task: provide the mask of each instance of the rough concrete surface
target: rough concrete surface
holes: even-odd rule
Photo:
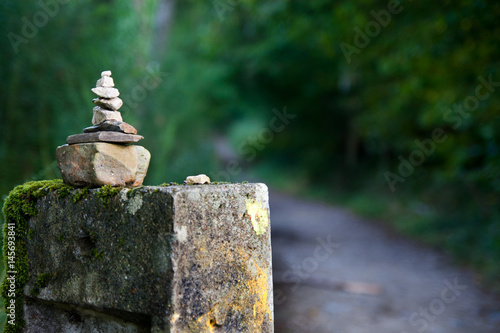
[[[70,196],[61,200],[54,191],[37,202],[38,215],[30,219],[28,250],[31,277],[25,289],[26,303],[25,310],[26,332],[273,332],[273,312],[270,226],[267,187],[263,184],[232,184],[159,187],[142,187],[134,190],[122,189],[117,195],[99,196],[97,188],[77,203],[73,203]],[[44,277],[44,285],[36,287],[40,277]]]
[[[273,250],[275,309],[275,331],[281,333],[440,333],[500,333],[500,299],[479,287],[472,272],[453,265],[448,257],[439,252],[427,248],[383,228],[380,223],[364,220],[342,209],[277,193],[271,193],[270,198],[271,207]]]

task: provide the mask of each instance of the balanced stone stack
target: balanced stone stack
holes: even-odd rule
[[[142,146],[128,144],[137,142],[143,138],[133,126],[123,121],[121,114],[118,110],[124,103],[119,97],[119,91],[114,87],[114,83],[111,77],[111,71],[103,71],[100,78],[92,90],[98,97],[92,100],[96,106],[93,110],[92,126],[84,129],[82,134],[71,135],[67,139],[67,144],[56,148],[57,160],[64,182],[74,186],[89,186],[96,187],[104,185],[121,186],[138,186],[142,184],[148,168],[151,154]]]

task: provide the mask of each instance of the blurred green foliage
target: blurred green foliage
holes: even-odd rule
[[[220,8],[216,18],[198,15],[191,25],[206,26],[200,33],[200,40],[210,39],[210,49],[200,48],[197,53],[201,59],[211,59],[212,63],[225,65],[237,97],[227,102],[228,133],[237,142],[241,142],[240,134],[257,124],[268,127],[272,108],[286,108],[297,117],[259,153],[256,162],[270,180],[279,182],[283,174],[289,175],[287,189],[297,185],[336,188],[343,202],[360,211],[390,220],[399,230],[451,251],[462,261],[472,263],[483,271],[490,282],[498,281],[500,252],[500,139],[497,133],[500,129],[500,68],[498,62],[500,31],[500,4],[493,1],[397,2],[355,1],[273,1],[261,2],[248,0]],[[341,47],[342,42],[358,50],[347,58]],[[184,4],[189,12],[194,7],[205,7],[209,11],[209,4]]]
[[[172,23],[168,29],[158,23],[166,7],[159,4],[168,0],[116,1],[78,0],[59,5],[55,15],[15,51],[7,35],[12,32],[22,36],[23,27],[43,8],[36,2],[5,0],[0,5],[0,62],[0,195],[26,180],[59,178],[54,153],[70,134],[78,133],[91,122],[91,91],[102,70],[110,69],[125,102],[122,116],[146,137],[141,143],[153,154],[146,184],[181,181],[189,174],[228,172],[226,162],[215,149],[215,138],[222,137],[231,145],[238,165],[251,169],[292,190],[315,189],[320,193],[343,193],[341,201],[361,211],[393,221],[397,228],[451,251],[492,277],[500,277],[500,176],[500,111],[500,75],[498,59],[500,40],[500,4],[494,1],[395,1],[253,0],[176,1]],[[442,129],[446,139],[427,147],[427,155],[421,145],[433,138],[434,129]],[[424,156],[409,174],[402,172],[401,160],[408,160]],[[297,116],[281,127],[276,112]],[[482,99],[473,100],[483,80],[494,82],[479,89]],[[341,45],[348,45],[356,50],[346,57]]]

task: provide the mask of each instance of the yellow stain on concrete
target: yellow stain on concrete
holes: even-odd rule
[[[252,199],[246,199],[246,207],[247,213],[250,217],[253,227],[253,228],[257,235],[264,234],[267,230],[269,225],[269,221],[268,210],[264,208],[262,202],[259,202]]]
[[[205,294],[211,304],[209,309],[204,313],[194,318],[188,325],[186,332],[222,332],[228,314],[234,315],[239,313],[243,318],[242,325],[248,328],[249,332],[259,332],[265,320],[273,321],[272,304],[269,293],[271,288],[269,278],[270,271],[261,267],[258,262],[247,252],[245,247],[226,242],[222,243],[217,242],[207,233],[198,244],[199,250],[194,254],[196,262],[201,263],[201,269],[209,271],[214,262],[211,256],[211,249],[216,247],[224,257],[224,262],[235,269],[235,277],[236,283],[223,290],[223,294]],[[250,219],[254,230],[257,235],[265,234],[268,230],[270,225],[269,214],[263,203],[253,199],[245,199],[246,214]]]
[[[212,311],[209,312],[201,316],[197,319],[198,324],[195,328],[201,332],[208,332],[213,333],[215,328],[212,317],[213,317]]]
[[[171,318],[170,320],[171,324],[173,324],[179,319],[180,315],[178,313],[174,313]]]
[[[233,249],[236,251],[230,251],[230,245],[222,245],[232,262],[240,268],[240,281],[236,284],[225,294],[223,298],[213,305],[210,310],[197,318],[189,325],[189,332],[221,332],[221,328],[224,324],[226,315],[230,311],[234,313],[240,313],[245,317],[244,324],[252,331],[258,332],[264,321],[268,318],[272,321],[273,316],[268,297],[269,297],[268,275],[248,253],[243,249]],[[200,256],[205,255],[201,251]],[[242,298],[241,295],[248,295]]]
[[[255,261],[251,260],[257,273],[255,274],[253,279],[249,279],[246,283],[249,293],[257,296],[257,300],[253,305],[253,316],[258,322],[262,323],[265,319],[265,315],[268,314],[269,318],[273,318],[268,299],[268,293],[269,289],[268,282],[268,277],[266,273]]]

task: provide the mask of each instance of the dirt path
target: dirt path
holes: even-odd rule
[[[294,198],[282,194],[270,192],[272,230],[273,262],[275,286],[275,333],[295,332],[334,333],[411,333],[421,332],[440,333],[481,333],[500,332],[500,300],[478,289],[472,273],[452,265],[450,260],[444,255],[416,244],[338,208]]]

